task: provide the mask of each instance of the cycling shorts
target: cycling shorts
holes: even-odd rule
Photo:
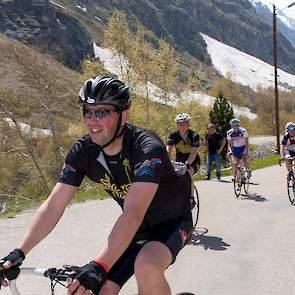
[[[246,146],[241,146],[243,147],[237,147],[232,150],[232,155],[237,158],[240,159],[245,155],[247,154],[247,151]]]
[[[138,237],[136,236],[129,246],[119,259],[113,266],[110,270],[107,277],[108,280],[112,281],[122,287],[134,273],[134,265],[136,258],[138,254],[145,244],[152,241],[157,241],[162,243],[168,247],[172,254],[172,260],[171,264],[175,263],[176,257],[185,244],[189,241],[192,233],[193,227],[191,212],[189,212],[186,216],[166,223],[158,226],[157,228],[151,229],[147,232],[143,233]]]

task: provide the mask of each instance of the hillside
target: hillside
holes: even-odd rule
[[[5,100],[5,105],[9,105],[10,100],[16,103],[20,107],[15,111],[21,112],[21,106],[27,104],[25,109],[29,108],[35,114],[42,111],[38,109],[38,105],[42,102],[47,104],[51,107],[57,107],[66,103],[68,106],[68,115],[72,114],[74,120],[75,101],[79,85],[79,74],[60,64],[51,57],[40,53],[34,49],[4,35],[0,33],[0,95],[1,99]],[[35,104],[36,109],[32,108]]]
[[[81,19],[86,27],[90,26],[93,33],[95,25],[101,31],[113,9],[122,10],[128,17],[128,21],[132,24],[134,31],[138,22],[142,23],[145,27],[153,32],[158,39],[162,37],[167,40],[180,52],[187,53],[207,64],[211,64],[210,57],[206,50],[206,44],[199,33],[203,33],[212,37],[217,40],[241,50],[271,64],[272,62],[272,27],[266,20],[256,13],[255,9],[249,1],[241,0],[188,0],[184,1],[152,0],[148,1],[140,0],[122,0],[118,1],[112,0],[108,1],[98,0],[61,0],[55,1],[65,6],[67,11],[75,11],[75,17]],[[291,73],[295,73],[295,51],[291,44],[282,34],[278,34],[278,56],[279,54],[278,67]],[[102,41],[94,38],[96,42]],[[88,24],[85,23],[88,18]]]
[[[274,4],[276,5],[277,15],[277,26],[279,31],[284,34],[295,48],[295,7],[289,8],[287,10],[287,6],[292,3],[289,1],[275,1]],[[273,8],[272,3],[266,0],[259,1],[257,0],[250,0],[253,4],[254,7],[258,14],[262,16],[268,21],[271,26],[273,22]],[[278,7],[283,7],[283,10],[282,10]],[[287,15],[292,15],[290,16]]]
[[[189,55],[208,65],[212,65],[210,57],[206,49],[206,44],[200,34],[205,34],[217,40],[254,56],[268,63],[272,64],[272,27],[268,20],[261,16],[249,0],[155,0],[111,0],[107,1],[99,0],[15,0],[0,1],[0,32],[23,42],[36,46],[43,52],[48,52],[54,55],[56,59],[71,67],[79,67],[80,61],[88,55],[92,55],[91,40],[101,44],[103,31],[109,17],[114,9],[122,10],[126,15],[133,31],[135,31],[139,22],[152,32],[151,41],[156,46],[160,38],[165,38],[181,55]],[[291,73],[295,73],[295,51],[289,40],[283,34],[278,33],[278,65],[281,69]]]
[[[0,1],[0,32],[10,37],[18,40],[26,44],[32,45],[39,49],[41,52],[50,53],[54,55],[56,59],[73,68],[77,68],[80,64],[80,60],[92,54],[91,37],[85,28],[81,25],[79,21],[72,17],[68,14],[52,5],[48,0],[14,0],[7,0],[5,1]]]

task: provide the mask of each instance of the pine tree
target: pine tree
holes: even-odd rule
[[[226,132],[231,128],[229,122],[234,116],[233,109],[229,102],[228,101],[224,96],[222,92],[220,92],[216,99],[214,103],[213,109],[209,113],[210,122],[213,123],[216,127],[217,131],[223,135],[224,136],[226,136]],[[226,145],[221,155],[224,161],[226,160],[227,149],[227,145]]]
[[[219,132],[225,135],[227,131],[231,128],[229,122],[234,116],[233,109],[229,102],[228,101],[224,96],[222,92],[220,92],[215,101],[214,104],[213,108],[209,113],[210,122],[214,124]]]

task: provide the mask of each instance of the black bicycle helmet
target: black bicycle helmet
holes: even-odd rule
[[[131,99],[129,91],[129,87],[119,80],[113,77],[103,76],[98,76],[87,80],[82,87],[79,92],[79,103],[88,104],[106,104],[113,105],[118,111],[122,111],[128,109],[131,103]]]

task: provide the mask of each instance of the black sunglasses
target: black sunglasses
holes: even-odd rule
[[[82,111],[83,113],[83,117],[87,119],[90,119],[94,113],[96,119],[100,120],[104,120],[110,118],[112,112],[117,112],[116,110],[112,110],[106,109],[101,108],[93,111],[88,109],[84,107],[83,107]]]

